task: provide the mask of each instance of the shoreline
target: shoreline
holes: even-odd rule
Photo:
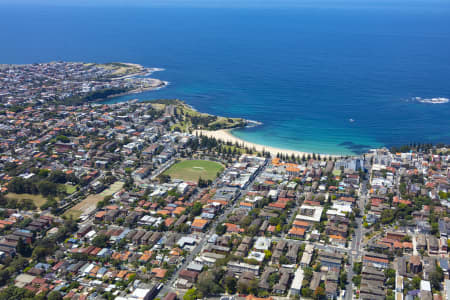
[[[263,151],[268,152],[275,158],[278,154],[292,155],[303,157],[301,156],[313,155],[313,152],[306,152],[286,149],[274,147],[253,143],[234,136],[231,132],[232,129],[223,129],[219,130],[212,131],[204,130],[195,130],[193,133],[197,135],[202,135],[219,140],[223,142],[227,142],[238,143],[243,146],[252,149],[256,149],[256,151],[261,152]],[[343,155],[324,154],[320,153],[314,153],[317,155],[328,158],[339,158]]]
[[[167,81],[162,81],[158,79],[154,80],[158,80],[162,83],[160,85],[156,86],[141,88],[134,89],[129,91],[117,94],[107,96],[106,98],[100,98],[92,102],[93,103],[108,104],[112,104],[110,103],[103,103],[101,102],[107,101],[124,96],[135,94],[143,93],[149,91],[154,91],[167,87],[170,83]],[[126,101],[130,101],[132,100],[128,100]]]
[[[237,143],[250,149],[254,149],[259,152],[269,152],[273,158],[280,154],[289,155],[289,156],[293,155],[301,157],[315,154],[327,158],[337,158],[344,157],[341,155],[336,155],[324,153],[317,153],[294,150],[287,149],[258,144],[244,140],[235,136],[231,133],[232,129],[237,129],[234,128],[230,129],[223,129],[211,131],[207,130],[196,130],[192,133],[196,134],[208,136],[224,142],[232,142],[233,144]],[[109,99],[100,100],[100,102],[110,99],[132,94],[136,94],[148,91],[157,90],[168,86],[170,82],[150,77],[148,78],[157,84],[150,87],[134,89],[124,93],[107,97]],[[125,75],[125,77],[132,78],[138,76],[150,76],[155,72],[163,71],[166,69],[158,68],[147,68],[139,64],[121,63],[142,68],[138,73]],[[255,127],[263,123],[257,121],[244,119],[247,123],[247,127]],[[194,107],[186,103],[184,104],[196,111],[197,111]]]
[[[145,77],[152,82],[151,86],[144,87],[140,87],[121,93],[113,95],[107,96],[106,98],[98,99],[93,102],[101,102],[106,101],[128,95],[143,93],[145,92],[158,90],[166,87],[171,84],[169,81],[165,81],[157,78],[150,77],[153,73],[158,72],[166,70],[162,68],[148,68],[138,64],[120,62],[120,63],[137,67],[141,69],[139,72],[125,75],[120,77],[114,78],[113,80],[128,78],[136,78],[137,76],[141,76]]]

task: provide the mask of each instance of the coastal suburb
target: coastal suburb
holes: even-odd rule
[[[244,118],[216,116],[198,111],[181,99],[133,100],[111,104],[107,102],[115,97],[164,88],[169,83],[152,77],[159,69],[128,63],[49,62],[25,65],[0,65],[0,299],[143,300],[185,300],[206,299],[229,300],[350,299],[428,300],[450,299],[449,261],[450,205],[450,150],[448,146],[417,143],[389,148],[372,149],[359,155],[345,156],[289,150],[251,143],[233,136],[233,129],[260,125]]]

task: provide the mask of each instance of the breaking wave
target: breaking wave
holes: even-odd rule
[[[422,103],[435,104],[441,104],[448,103],[450,100],[449,98],[441,97],[431,98],[427,98],[415,97],[414,100],[415,100]]]

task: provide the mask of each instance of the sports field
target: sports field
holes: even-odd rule
[[[218,172],[221,172],[225,167],[221,164],[216,162],[205,160],[183,160],[176,163],[163,173],[172,177],[170,178],[181,179],[187,181],[197,182],[200,177],[206,180],[214,180],[216,177]]]
[[[74,193],[75,192],[77,187],[73,185],[69,184],[65,184],[66,189],[66,193],[69,194],[69,195]]]
[[[19,201],[24,199],[28,199],[32,200],[35,205],[39,208],[41,206],[45,203],[46,203],[47,199],[40,194],[35,194],[37,195],[31,194],[22,194],[8,193],[6,196],[6,198],[15,199]]]
[[[92,194],[88,196],[83,200],[65,212],[66,217],[72,216],[72,218],[77,219],[82,215],[88,215],[96,209],[97,203],[103,200],[105,196],[110,196],[117,192],[123,187],[124,183],[119,181],[114,182],[109,188],[98,194]]]

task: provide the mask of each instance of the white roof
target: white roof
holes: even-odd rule
[[[251,251],[248,256],[247,258],[250,259],[254,259],[258,261],[258,262],[262,262],[264,260],[265,256],[266,255],[260,252],[252,251]]]
[[[83,272],[84,273],[88,273],[96,266],[93,264],[91,264],[88,266],[87,267]]]
[[[178,240],[177,245],[181,247],[182,247],[186,244],[191,245],[197,242],[197,239],[196,239],[192,237],[188,237],[184,236],[185,237],[182,237]]]
[[[90,231],[86,234],[87,239],[88,238],[89,238],[93,237],[96,233],[96,231],[94,230],[92,230]]]
[[[305,252],[310,253],[312,253],[314,249],[314,244],[308,244],[310,243],[306,244],[305,248]]]
[[[301,260],[301,264],[309,265],[311,261],[312,257],[312,253],[311,253],[304,251]]]
[[[297,220],[301,220],[315,222],[320,222],[321,215],[324,208],[320,206],[314,206],[306,205],[302,205],[300,208],[300,215],[299,213],[296,217]],[[310,215],[302,214],[301,212],[306,210],[310,210],[313,211],[312,215]]]
[[[352,212],[352,204],[350,203],[340,203],[334,202],[332,208],[340,212],[348,212],[348,213]]]
[[[278,190],[270,190],[268,194],[266,195],[269,197],[270,197],[274,198],[278,196]]]
[[[255,243],[254,248],[257,250],[268,250],[270,246],[270,240],[268,238],[264,237],[258,237]]]
[[[203,265],[197,262],[193,261],[187,266],[188,269],[196,271],[201,272],[203,268]]]
[[[373,164],[372,166],[372,170],[377,171],[385,169],[386,167],[385,165],[377,164]]]
[[[245,202],[254,203],[255,203],[263,199],[263,197],[258,195],[254,196],[246,196],[245,198]]]
[[[345,217],[345,214],[337,210],[333,209],[329,209],[329,211],[328,209],[326,213],[328,216],[332,216],[332,215]]]
[[[200,256],[195,259],[195,263],[196,262],[200,264],[204,264],[209,263],[214,264],[217,260],[217,259],[210,257]]]
[[[189,186],[186,182],[183,182],[179,184],[178,187],[179,188],[184,189]]]
[[[147,289],[138,288],[132,293],[130,298],[142,299],[146,299],[145,298],[150,291],[151,290]]]
[[[431,286],[430,281],[421,280],[420,285],[420,290],[423,291],[427,291],[431,292]]]
[[[295,276],[293,280],[291,285],[291,289],[300,290],[301,290],[303,280],[304,276],[304,274],[303,269],[299,267],[296,271],[295,274]]]

